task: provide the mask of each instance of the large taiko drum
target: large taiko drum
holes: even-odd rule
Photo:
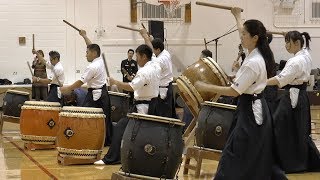
[[[179,166],[182,161],[182,153],[184,144],[182,138],[182,131],[185,124],[178,119],[168,118],[157,116],[136,113],[128,114],[129,121],[123,136],[121,150],[121,158],[122,170],[127,173],[131,173],[146,176],[168,179],[173,179]]]
[[[59,113],[61,108],[60,103],[54,102],[29,101],[28,101],[25,102],[21,109],[22,109],[20,117],[20,124],[21,138],[25,143],[42,144],[55,144],[56,137],[58,130],[59,117]]]
[[[222,86],[226,86],[229,85],[229,81],[225,73],[215,61],[212,58],[208,57],[206,58],[202,58],[187,68],[182,74],[182,75],[177,78],[176,82],[179,89],[181,97],[182,97],[188,106],[191,112],[195,115],[199,114],[201,103],[204,101],[215,101],[219,98],[219,94],[212,94],[199,92],[194,85],[196,81],[201,81],[210,84]]]
[[[232,124],[234,117],[236,106],[232,105],[205,101],[202,105],[198,118],[198,124],[195,131],[196,135],[196,142],[197,146],[219,150],[223,149],[228,137],[230,128]]]
[[[68,157],[78,159],[97,159],[101,155],[102,149],[104,145],[105,134],[105,116],[101,108],[76,107],[68,106],[64,106],[61,110],[59,117],[59,129],[57,135],[57,149],[60,157]]]
[[[3,105],[3,115],[4,117],[19,118],[21,113],[21,108],[25,101],[29,101],[30,99],[30,95],[28,92],[13,90],[7,90],[4,98]]]
[[[111,106],[111,119],[113,122],[117,122],[122,118],[126,117],[129,109],[129,100],[130,96],[128,94],[115,92],[111,91],[108,92],[109,94]]]

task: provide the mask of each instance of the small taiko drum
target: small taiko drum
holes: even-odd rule
[[[99,159],[104,145],[105,135],[105,116],[101,108],[78,107],[68,106],[64,106],[61,110],[59,117],[59,129],[57,135],[57,149],[60,157],[68,157],[78,159]]]
[[[4,117],[19,118],[21,113],[21,108],[25,101],[31,100],[30,99],[30,95],[28,92],[13,90],[7,90],[4,98],[3,105],[3,115]]]
[[[25,102],[21,109],[22,109],[20,117],[20,123],[21,139],[26,143],[40,144],[47,145],[54,145],[56,140],[56,136],[58,131],[59,114],[61,107],[60,103],[54,102],[30,101],[25,101]]]
[[[232,124],[234,117],[236,106],[232,105],[205,101],[202,105],[198,118],[198,124],[195,131],[196,142],[197,146],[202,147],[219,150],[223,149],[228,137],[230,128]]]
[[[176,82],[179,89],[181,97],[182,97],[188,106],[191,112],[195,115],[199,114],[201,103],[204,101],[214,101],[218,100],[219,96],[218,94],[214,94],[199,92],[194,85],[196,81],[201,81],[205,83],[222,86],[226,86],[230,84],[226,74],[212,58],[208,57],[206,58],[202,58],[187,68],[182,74],[182,75],[177,78]]]
[[[111,91],[108,91],[110,99],[111,107],[111,119],[113,122],[117,122],[122,118],[126,117],[129,109],[129,100],[130,96],[128,94],[115,92]]]
[[[182,138],[182,131],[185,124],[178,119],[168,118],[157,116],[136,113],[128,114],[129,121],[123,136],[121,146],[121,159],[122,169],[124,172],[146,176],[168,179],[172,179],[175,175],[182,161],[182,155],[184,144]]]

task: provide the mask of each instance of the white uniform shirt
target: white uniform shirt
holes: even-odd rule
[[[312,65],[312,60],[310,55],[307,49],[303,49],[296,53],[294,57],[290,58],[287,62],[284,68],[279,75],[276,76],[276,78],[279,82],[281,88],[282,87],[288,84],[293,85],[299,85],[309,81]]]
[[[230,86],[237,91],[240,95],[244,93],[247,94],[259,94],[263,91],[267,84],[267,74],[266,67],[264,59],[257,48],[255,48],[245,59],[242,65],[238,71],[235,78],[234,83]],[[263,116],[261,100],[257,98],[252,104],[252,109],[254,114],[255,120],[258,125],[261,125],[263,122]]]
[[[152,59],[152,61],[154,61],[158,62],[161,68],[161,73],[160,86],[164,86],[164,87],[169,85],[169,83],[173,81],[173,77],[172,62],[170,53],[166,50],[164,49],[156,58],[155,55]],[[167,94],[167,88],[160,88],[160,96],[163,100],[166,96]]]
[[[158,63],[153,61],[149,61],[142,67],[140,67],[136,75],[132,81],[133,82],[129,82],[130,87],[131,86],[134,91],[134,99],[137,100],[150,100],[153,98],[158,96],[159,92],[160,77],[161,69]],[[148,110],[148,104],[140,104],[136,106],[139,114],[140,113],[147,114]]]
[[[97,57],[99,58],[94,59],[87,67],[82,75],[80,79],[83,83],[87,83],[88,88],[100,88],[105,84],[108,86],[106,78],[108,78],[107,77],[103,60],[101,57]]]
[[[65,80],[64,69],[61,63],[62,62],[58,62],[54,67],[49,60],[48,62],[47,60],[46,65],[46,67],[51,70],[50,75],[49,73],[48,79],[52,80],[51,81],[51,84],[54,84],[59,85],[58,81],[58,79],[61,84],[62,85],[63,85]]]

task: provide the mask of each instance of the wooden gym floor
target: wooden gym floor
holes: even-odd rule
[[[29,180],[65,179],[67,180],[78,179],[111,179],[112,172],[118,172],[120,165],[97,166],[95,165],[77,165],[63,166],[57,163],[57,150],[44,150],[30,151],[23,149],[23,143],[20,137],[19,124],[4,121],[3,132],[0,136],[0,180],[7,180],[5,179],[14,180],[18,179]],[[202,164],[201,173],[199,178],[194,178],[194,171],[190,170],[188,175],[183,175],[183,166],[181,166],[178,178],[183,180],[200,179],[212,179],[218,163],[217,161],[209,160],[204,160]],[[287,176],[291,180],[320,180],[320,173],[305,173],[301,174],[291,174]],[[316,118],[320,117],[320,111],[312,117]],[[315,141],[320,149],[320,139]],[[107,148],[104,148],[103,155],[107,152]],[[318,127],[318,125],[313,124],[313,127]],[[191,165],[196,162],[191,161]]]

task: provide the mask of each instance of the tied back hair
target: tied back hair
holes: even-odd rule
[[[276,75],[276,73],[275,62],[273,53],[270,48],[267,36],[266,29],[263,24],[263,23],[258,20],[257,20],[251,19],[253,20],[248,20],[244,23],[244,27],[249,33],[252,37],[256,35],[258,36],[258,40],[256,46],[260,52],[264,59],[266,65],[267,77],[270,78]]]
[[[306,42],[306,48],[309,49],[310,49],[310,43],[308,43],[312,40],[311,39],[310,35],[306,32],[301,33],[297,31],[290,31],[286,34],[285,39],[285,41],[288,42],[290,42],[291,39],[294,43],[295,42],[298,40],[300,41],[301,47],[299,48],[303,48],[304,44],[304,42]],[[305,41],[304,40],[303,36],[305,37]]]

